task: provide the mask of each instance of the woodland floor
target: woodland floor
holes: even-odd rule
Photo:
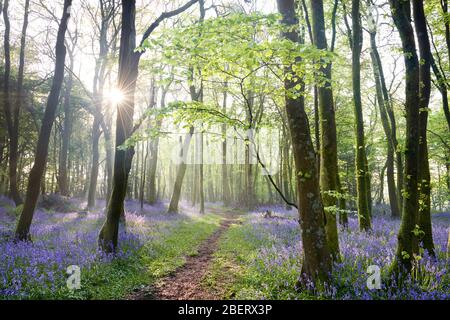
[[[332,282],[319,292],[299,291],[295,289],[302,263],[302,246],[297,212],[280,205],[262,206],[248,212],[239,208],[228,208],[218,203],[207,203],[204,215],[188,201],[180,203],[180,214],[167,214],[167,203],[145,204],[142,209],[136,200],[126,201],[126,229],[119,231],[120,251],[115,258],[101,255],[97,249],[98,232],[104,220],[104,202],[99,201],[97,210],[90,212],[83,211],[85,204],[80,199],[68,199],[68,203],[55,208],[37,209],[31,230],[33,243],[16,243],[11,240],[17,218],[17,212],[10,199],[0,198],[0,299],[125,299],[134,300],[221,299],[450,299],[449,245],[450,213],[433,213],[433,233],[438,261],[431,260],[425,253],[420,259],[420,279],[406,285],[401,289],[388,287],[388,270],[395,254],[400,221],[389,217],[383,208],[376,210],[372,223],[372,231],[368,233],[359,231],[357,218],[351,213],[347,230],[339,227],[339,239],[342,261],[333,266]],[[382,290],[369,290],[366,285],[368,265],[380,265],[383,274]],[[69,290],[66,285],[68,275],[66,270],[69,265],[78,265],[81,269],[81,289]],[[274,213],[268,217],[263,214],[269,209]]]

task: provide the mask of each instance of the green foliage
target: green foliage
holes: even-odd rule
[[[294,43],[286,40],[280,39],[279,34],[282,28],[278,21],[278,15],[264,15],[256,14],[233,14],[223,17],[208,19],[203,22],[185,27],[175,28],[164,30],[160,37],[150,39],[142,46],[155,52],[154,60],[149,60],[148,64],[154,62],[170,65],[177,78],[188,79],[188,85],[195,85],[197,80],[194,75],[198,74],[201,78],[202,83],[221,83],[228,82],[228,91],[248,100],[248,92],[266,95],[275,96],[284,94],[283,81],[287,78],[294,81],[301,78],[307,83],[318,81],[322,78],[319,71],[320,66],[329,63],[333,57],[331,53],[317,49],[310,45]],[[305,94],[303,87],[299,84],[287,93],[294,96]],[[204,120],[211,120],[210,114],[206,113]],[[292,69],[290,73],[285,72],[288,66]],[[297,61],[292,66],[292,61]]]

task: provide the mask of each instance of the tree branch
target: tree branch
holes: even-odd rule
[[[172,11],[164,12],[150,25],[144,33],[140,42],[139,48],[140,47],[142,47],[143,43],[158,26],[164,20],[177,15],[183,12],[193,5],[194,4],[200,0],[191,0],[184,5]]]

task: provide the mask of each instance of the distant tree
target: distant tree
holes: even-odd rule
[[[68,22],[70,15],[70,11],[72,0],[64,0],[63,11],[58,30],[56,43],[55,54],[56,59],[52,85],[47,102],[37,144],[34,165],[30,172],[24,206],[18,222],[15,234],[16,239],[21,240],[27,240],[31,238],[29,233],[34,212],[39,195],[42,177],[46,166],[49,142],[56,111],[58,105],[60,93],[64,76],[64,70],[66,51],[64,40]]]
[[[73,72],[75,60],[74,52],[78,39],[78,30],[75,30],[74,34],[68,32],[70,43],[66,40],[66,48],[68,53],[69,61],[68,70],[65,85],[63,104],[64,118],[62,132],[62,141],[59,159],[59,168],[58,183],[59,193],[64,196],[69,196],[68,165],[69,148],[70,138],[72,131],[73,120],[72,99],[72,90],[74,79]]]
[[[11,66],[10,23],[8,9],[9,11],[9,0],[5,0],[3,4],[3,17],[5,26],[4,37],[4,57],[5,61],[4,68],[3,91],[3,97],[2,101],[4,113],[9,139],[9,193],[11,197],[18,206],[23,203],[18,189],[17,180],[18,149],[19,137],[19,126],[20,104],[14,103],[12,101],[10,84]],[[28,8],[26,8],[25,18],[25,22],[27,21],[28,13]],[[25,25],[25,33],[26,31],[26,22]]]
[[[373,25],[369,30],[370,35],[371,55],[372,66],[375,80],[377,104],[379,108],[381,121],[386,138],[387,151],[386,168],[386,174],[388,189],[389,202],[391,210],[391,215],[394,217],[400,217],[400,212],[399,199],[395,182],[394,163],[394,156],[396,152],[397,144],[396,137],[389,118],[390,103],[390,99],[386,89],[384,75],[376,41],[377,26]],[[382,179],[381,186],[384,182]],[[375,20],[371,23],[375,24]]]

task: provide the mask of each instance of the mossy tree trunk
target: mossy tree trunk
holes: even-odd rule
[[[362,32],[360,16],[360,0],[352,0],[352,78],[355,121],[356,150],[355,165],[355,174],[357,182],[357,208],[359,225],[361,230],[367,230],[371,229],[369,201],[369,192],[367,163],[365,142],[364,129],[361,95],[361,83],[360,74],[361,66],[360,59],[362,43]]]
[[[324,65],[322,60],[319,72],[325,77],[325,82],[318,86],[320,129],[320,185],[326,216],[326,224],[325,224],[328,243],[332,255],[335,259],[339,259],[339,244],[337,226],[337,200],[336,195],[337,191],[337,176],[338,172],[337,161],[337,148],[336,125],[333,94],[331,82],[332,78],[331,73],[332,64],[328,63]],[[314,44],[318,49],[327,50],[327,41],[325,31],[324,13],[322,0],[313,0],[311,4],[312,29]]]
[[[286,90],[285,98],[287,115],[293,149],[298,195],[298,203],[304,255],[302,269],[302,280],[315,282],[328,280],[332,269],[331,257],[326,236],[324,221],[325,215],[321,198],[317,170],[316,156],[309,128],[308,118],[305,110],[304,99],[302,95],[293,97],[290,92],[300,84],[300,91],[304,91],[304,84],[301,79],[286,76],[284,85]],[[298,28],[298,20],[296,16],[294,0],[277,0],[278,9],[282,16],[282,23],[290,27],[288,31],[283,31],[282,37],[296,43],[301,43]],[[292,74],[292,68],[287,67],[285,71],[286,75]]]
[[[413,264],[414,256],[417,252],[417,238],[414,233],[418,220],[418,201],[419,197],[418,190],[419,168],[419,147],[418,142],[420,138],[419,125],[419,62],[416,51],[416,47],[413,28],[410,21],[411,16],[410,7],[410,1],[399,1],[389,0],[393,19],[401,38],[406,74],[405,86],[406,136],[405,165],[403,199],[402,218],[398,236],[398,243],[396,257],[391,270],[397,275],[401,273],[411,271]]]
[[[430,254],[434,256],[434,248],[432,232],[431,215],[430,211],[431,207],[430,195],[431,189],[430,172],[428,156],[427,133],[428,112],[431,90],[431,54],[430,43],[428,35],[426,19],[424,11],[423,0],[413,0],[413,12],[415,28],[419,45],[420,58],[421,62],[419,68],[419,76],[420,80],[419,89],[420,98],[419,123],[420,124],[419,131],[420,138],[419,143],[419,188],[420,192],[419,197],[419,222],[420,230],[425,233],[421,237],[421,241],[424,247]]]

